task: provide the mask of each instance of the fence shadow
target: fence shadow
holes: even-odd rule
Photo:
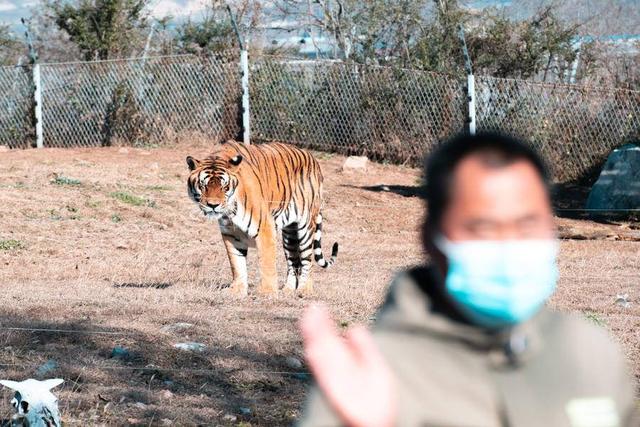
[[[348,188],[354,188],[373,192],[384,193],[391,193],[399,195],[405,197],[418,197],[422,198],[424,194],[421,186],[395,185],[389,185],[379,184],[381,185],[366,186],[341,185],[341,187]]]
[[[616,220],[621,220],[628,219],[628,216],[611,213],[612,214],[602,214],[597,216],[585,209],[587,199],[593,182],[597,179],[597,174],[595,177],[591,176],[578,180],[556,183],[552,185],[551,190],[552,205],[555,213],[558,217],[569,219],[589,220],[604,224],[617,224]],[[424,198],[424,191],[421,185],[394,185],[378,184],[380,185],[368,186],[340,185],[341,187],[357,189],[379,193],[390,193],[406,197]]]
[[[207,348],[202,352],[173,349],[172,344],[178,337],[156,333],[143,333],[134,329],[105,328],[88,320],[52,321],[42,318],[0,313],[0,339],[5,350],[0,353],[0,377],[15,380],[56,378],[65,378],[66,384],[53,392],[58,396],[63,419],[72,414],[74,419],[88,417],[82,421],[92,424],[104,421],[113,422],[113,416],[123,417],[123,423],[130,425],[132,420],[138,419],[148,426],[150,420],[170,419],[179,424],[206,425],[228,413],[240,420],[262,425],[279,425],[291,423],[291,419],[283,419],[283,413],[296,411],[299,400],[291,396],[302,396],[307,377],[302,366],[297,370],[287,367],[284,355],[257,352],[245,344],[248,340],[239,340],[231,346],[222,341],[207,339]],[[0,406],[0,421],[11,417],[13,411],[9,402],[13,392],[5,389]],[[271,402],[281,400],[283,408],[275,415]]]

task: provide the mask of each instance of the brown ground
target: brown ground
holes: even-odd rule
[[[37,369],[51,358],[59,365],[43,377],[63,377],[67,383],[57,392],[66,424],[153,425],[169,424],[274,425],[288,424],[297,417],[309,377],[287,357],[301,359],[301,344],[296,325],[301,309],[313,299],[328,303],[341,325],[368,321],[381,300],[386,286],[396,270],[423,261],[416,231],[423,211],[419,199],[410,197],[419,178],[418,170],[376,164],[366,173],[339,173],[342,157],[318,154],[326,175],[325,250],[336,240],[342,245],[338,263],[329,271],[314,270],[316,290],[314,297],[266,299],[251,294],[246,300],[233,300],[218,289],[230,280],[230,271],[216,225],[206,221],[186,195],[186,155],[206,153],[204,146],[146,150],[129,148],[12,151],[0,154],[0,280],[4,302],[0,315],[0,376],[15,379],[38,378]],[[640,264],[640,243],[632,241],[638,234],[632,225],[602,225],[594,222],[559,219],[562,235],[580,240],[563,240],[560,263],[562,279],[551,304],[563,310],[577,311],[610,329],[623,346],[636,375],[640,375]],[[182,352],[171,345],[187,341],[203,342],[208,348],[200,353]],[[0,414],[10,415],[9,392],[0,397]],[[191,327],[177,332],[163,331],[162,326],[190,322]],[[131,353],[124,360],[110,355],[115,346],[122,346]],[[616,295],[628,293],[631,304],[627,309],[615,303]],[[255,253],[250,264],[255,279]],[[280,257],[280,272],[286,266]]]

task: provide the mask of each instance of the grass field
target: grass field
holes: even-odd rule
[[[417,233],[423,206],[412,190],[419,181],[419,170],[376,164],[365,173],[339,171],[344,158],[318,153],[325,175],[325,252],[335,240],[342,245],[337,264],[326,272],[314,268],[315,294],[308,297],[259,298],[250,287],[249,298],[237,301],[219,289],[230,281],[230,272],[216,224],[207,221],[186,195],[186,154],[203,155],[207,150],[204,145],[156,149],[123,148],[9,151],[0,154],[0,281],[4,303],[0,312],[0,377],[15,379],[61,377],[67,381],[57,392],[66,425],[209,425],[286,425],[297,419],[308,382],[296,322],[304,306],[315,299],[327,302],[341,326],[370,320],[396,270],[423,261]],[[640,374],[640,245],[634,224],[605,224],[558,218],[562,236],[577,238],[562,240],[560,263],[561,281],[551,304],[561,310],[576,311],[610,330],[623,347],[637,378]],[[192,341],[207,345],[202,352],[186,352],[173,347],[175,343]],[[0,414],[7,418],[11,413],[9,390],[0,393]],[[250,251],[250,283],[256,283],[256,255]],[[615,302],[617,294],[629,294],[628,308]],[[280,284],[284,282],[285,262],[281,253],[279,260]]]

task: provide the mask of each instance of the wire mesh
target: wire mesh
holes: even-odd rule
[[[252,138],[260,140],[280,140],[311,148],[348,154],[365,155],[373,159],[415,164],[439,140],[461,128],[464,118],[462,111],[463,94],[460,90],[460,82],[448,76],[414,70],[351,64],[333,61],[305,61],[265,56],[253,63],[250,75],[250,91],[252,122]]]
[[[166,141],[184,131],[197,132],[209,136],[226,138],[234,134],[239,86],[237,79],[237,63],[228,61],[225,57],[207,58],[192,56],[176,56],[144,59],[42,65],[44,135],[45,147],[108,146],[116,143],[136,145],[158,144]]]
[[[265,55],[251,59],[250,90],[252,140],[283,140],[303,147],[354,155],[365,155],[376,160],[415,164],[439,141],[462,130],[466,117],[465,81],[453,76],[416,70],[323,60],[310,61]],[[224,52],[212,58],[187,55],[107,61],[42,65],[44,147],[62,147],[159,144],[178,140],[185,132],[196,133],[219,140],[239,136],[240,77],[237,52]],[[558,180],[573,180],[589,176],[597,170],[611,150],[627,141],[640,138],[640,92],[634,91],[552,84],[478,76],[476,80],[477,127],[514,133],[532,141],[549,161]],[[0,144],[12,148],[25,148],[35,144],[31,67],[0,67]]]
[[[610,152],[627,141],[640,138],[640,92],[636,91],[593,88],[571,85],[534,83],[528,81],[482,77],[476,77],[477,118],[478,128],[504,131],[519,135],[531,141],[546,158],[551,166],[556,180],[567,181],[587,177],[599,172],[599,168]]]
[[[33,92],[31,71],[31,67],[0,67],[0,145],[7,146],[10,148],[26,148],[30,147],[34,138],[34,131],[32,125],[33,104],[32,97]]]

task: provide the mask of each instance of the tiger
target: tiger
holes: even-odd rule
[[[326,269],[335,263],[338,252],[338,242],[334,243],[330,259],[324,258],[321,243],[323,217],[321,211],[322,203],[323,177],[319,162],[309,153],[299,148],[280,142],[247,145],[230,140],[216,146],[209,156],[201,161],[187,155],[186,162],[190,171],[187,184],[190,199],[197,204],[205,217],[217,220],[232,271],[232,280],[229,290],[239,295],[247,295],[248,283],[246,258],[250,247],[258,250],[260,281],[257,291],[262,294],[276,294],[278,290],[276,267],[276,242],[277,230],[281,230],[284,250],[287,262],[287,278],[283,290],[289,292],[313,292],[313,282],[310,275],[312,264],[312,255],[319,266]]]

